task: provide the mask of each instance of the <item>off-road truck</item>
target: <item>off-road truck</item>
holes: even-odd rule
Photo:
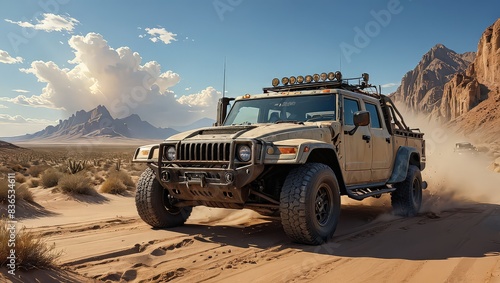
[[[264,88],[262,94],[247,94],[235,99],[224,97],[219,101],[217,119],[215,126],[179,133],[158,144],[142,146],[136,150],[133,161],[147,163],[148,167],[141,176],[137,185],[136,204],[139,216],[152,227],[165,228],[182,225],[190,215],[193,206],[203,206],[238,209],[248,208],[263,213],[279,213],[284,231],[293,241],[308,244],[321,244],[331,238],[336,228],[340,212],[342,194],[358,201],[390,192],[394,213],[403,216],[413,216],[418,213],[422,200],[422,190],[428,186],[422,179],[421,172],[425,167],[425,142],[419,129],[410,129],[390,98],[384,95],[368,82],[369,76],[365,73],[360,78],[344,79],[339,71],[312,75],[274,79],[271,87]]]

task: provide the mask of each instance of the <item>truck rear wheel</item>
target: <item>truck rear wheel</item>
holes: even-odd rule
[[[166,228],[179,226],[184,224],[184,223],[190,215],[193,207],[177,207],[172,204],[176,201],[171,196],[167,190],[163,188],[155,177],[155,173],[152,169],[148,168],[141,175],[137,185],[137,190],[135,200],[138,213],[141,219],[153,227],[158,228]]]
[[[337,225],[340,212],[340,195],[338,182],[334,173],[331,168],[324,164],[318,163],[308,163],[290,171],[284,183],[280,197],[280,210],[281,220],[285,233],[295,242],[314,245],[319,245],[329,240],[333,235]]]
[[[391,199],[394,212],[397,215],[407,217],[415,216],[419,211],[421,206],[422,200],[422,181],[421,172],[419,168],[414,165],[409,165],[408,171],[406,179],[402,182],[395,184],[396,189],[391,195]]]

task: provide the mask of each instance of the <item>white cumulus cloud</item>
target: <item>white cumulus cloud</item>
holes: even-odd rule
[[[4,109],[9,108],[7,106],[0,104],[0,109]]]
[[[156,42],[160,41],[166,44],[170,44],[173,41],[177,41],[176,36],[178,35],[168,31],[164,28],[145,28],[145,30],[150,37],[148,38],[153,42],[157,43]],[[145,36],[144,35],[141,37],[141,38]]]
[[[176,85],[180,80],[180,75],[170,70],[162,72],[160,64],[156,61],[142,62],[141,56],[127,47],[112,48],[100,34],[90,33],[84,36],[72,36],[68,42],[74,53],[74,58],[68,61],[72,68],[61,68],[55,62],[33,61],[30,67],[21,71],[36,76],[39,82],[46,83],[40,94],[29,96],[22,94],[14,98],[0,97],[0,101],[6,101],[32,107],[42,107],[65,110],[70,115],[81,109],[89,110],[99,105],[105,105],[114,117],[120,118],[133,114],[138,114],[143,119],[152,123],[157,126],[185,125],[204,117],[215,117],[215,112],[217,99],[221,95],[211,86],[198,93],[177,98],[170,88]]]
[[[5,21],[19,26],[25,28],[30,28],[38,30],[42,30],[47,32],[58,31],[65,31],[72,32],[79,21],[69,16],[63,15],[58,15],[50,13],[44,13],[42,19],[35,19],[35,23],[26,22],[20,21],[14,21],[9,19],[5,19]]]
[[[19,93],[29,93],[29,91],[28,90],[18,89],[14,89],[11,91]]]
[[[397,83],[389,83],[381,85],[382,88],[387,88],[399,86],[399,84]]]
[[[8,54],[10,53],[6,52],[8,51],[0,50],[0,63],[10,64],[21,63],[23,62],[23,58],[21,57],[15,57],[15,58]]]
[[[19,123],[24,124],[22,123],[50,125],[54,123],[54,121],[52,121],[44,119],[38,119],[26,118],[20,115],[10,116],[12,115],[4,114],[0,114],[0,124],[11,123]]]

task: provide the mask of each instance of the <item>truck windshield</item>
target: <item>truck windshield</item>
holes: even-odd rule
[[[226,119],[224,125],[236,125],[260,123],[276,123],[289,121],[294,122],[312,122],[319,121],[336,120],[337,115],[336,110],[336,94],[326,94],[324,95],[292,96],[286,96],[257,99],[239,100],[235,102]]]

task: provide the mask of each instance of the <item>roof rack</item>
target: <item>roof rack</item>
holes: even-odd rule
[[[336,73],[331,72],[327,74],[326,73],[295,77],[294,76],[288,77],[283,77],[281,80],[281,85],[279,78],[274,78],[272,82],[273,87],[267,87],[263,88],[263,93],[276,92],[281,92],[298,91],[311,90],[330,89],[334,88],[347,90],[360,93],[377,98],[381,97],[375,86],[368,84],[369,74],[363,73],[361,77],[343,79],[341,74],[338,70]],[[355,81],[358,83],[351,83],[351,81]]]

